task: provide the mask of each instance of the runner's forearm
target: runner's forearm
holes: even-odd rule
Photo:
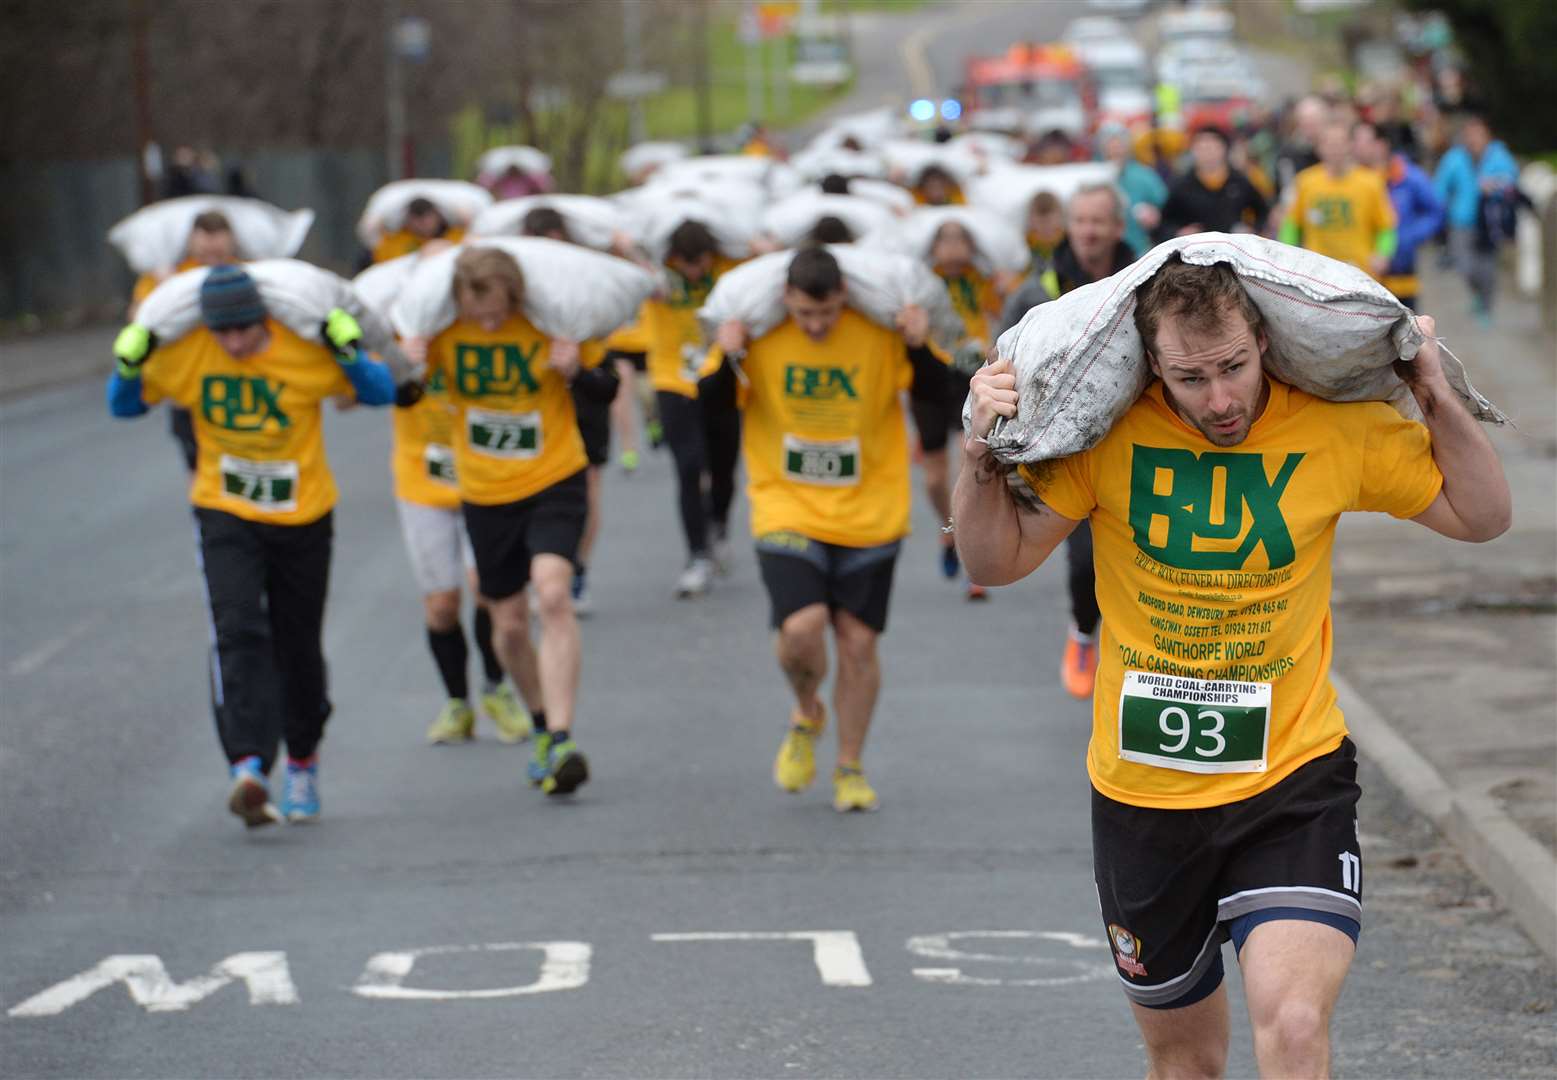
[[[1025,575],[1020,570],[1022,529],[1018,511],[1004,476],[993,468],[994,464],[984,444],[965,439],[959,473],[953,494],[954,537],[959,556],[971,580],[980,585],[1004,585]]]
[[[359,349],[355,349],[352,361],[341,357],[341,366],[352,384],[357,400],[362,404],[373,406],[387,405],[394,402],[396,391],[394,378],[386,363],[372,359]]]
[[[116,418],[129,419],[145,415],[149,410],[142,393],[143,384],[138,371],[131,377],[126,377],[119,369],[110,374],[106,390],[109,413]]]
[[[1499,457],[1486,433],[1453,391],[1445,384],[1416,395],[1431,437],[1433,458],[1444,478],[1443,496],[1475,540],[1490,540],[1508,529],[1512,514],[1510,489]]]

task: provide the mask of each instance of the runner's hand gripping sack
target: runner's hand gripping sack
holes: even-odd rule
[[[382,358],[390,367],[397,383],[409,378],[409,366],[397,346],[388,320],[358,295],[350,282],[327,270],[299,260],[278,258],[243,264],[243,268],[255,282],[269,315],[306,340],[322,343],[321,328],[334,308],[341,308],[353,316],[361,326],[363,347]],[[201,267],[178,273],[155,288],[137,309],[133,324],[146,328],[165,344],[179,339],[201,325],[200,288],[211,268]]]
[[[421,258],[404,284],[391,312],[391,321],[400,336],[430,339],[452,324],[457,316],[453,285],[455,262],[460,252],[475,246],[497,248],[512,255],[524,276],[523,314],[546,336],[579,342],[603,338],[634,319],[641,305],[654,293],[659,283],[653,275],[632,262],[564,242],[534,237],[514,238],[488,238],[472,241]]]
[[[896,317],[908,304],[923,308],[929,315],[932,339],[943,348],[952,349],[963,331],[962,321],[953,309],[943,283],[928,267],[908,256],[847,245],[827,245],[827,250],[836,257],[844,276],[847,303],[876,324],[896,330]],[[760,337],[777,327],[787,315],[782,299],[793,250],[763,255],[722,274],[698,314],[706,339],[713,340],[720,325],[732,320],[742,323],[751,338]]]
[[[1426,339],[1409,310],[1362,270],[1312,252],[1252,235],[1205,233],[1178,238],[1159,245],[1125,270],[1032,309],[996,343],[999,355],[1014,360],[1019,396],[1017,417],[998,424],[987,440],[992,451],[1004,463],[1023,463],[1061,458],[1094,447],[1141,394],[1151,372],[1134,320],[1135,293],[1174,253],[1193,265],[1230,264],[1263,316],[1269,345],[1265,358],[1266,369],[1274,378],[1331,401],[1386,400],[1410,417],[1416,415],[1414,398],[1393,369],[1394,361],[1411,359]],[[1446,353],[1443,359],[1448,381],[1479,420],[1506,424],[1508,418],[1473,388],[1460,361]],[[964,407],[964,428],[970,423],[971,402]]]
[[[219,212],[230,222],[241,260],[293,257],[301,247],[316,216],[310,208],[289,212],[257,199],[211,195],[195,195],[155,202],[131,214],[109,229],[108,240],[138,274],[169,272],[183,260],[194,221],[200,214],[210,211]]]

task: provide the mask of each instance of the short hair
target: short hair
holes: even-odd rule
[[[405,212],[407,216],[421,216],[431,213],[438,213],[437,207],[428,199],[424,197],[416,197],[407,204]]]
[[[800,250],[793,258],[789,266],[786,278],[786,286],[797,290],[814,300],[826,300],[843,289],[844,281],[842,271],[835,257],[823,247],[811,247]]]
[[[1264,327],[1263,317],[1229,264],[1219,263],[1204,266],[1186,263],[1175,252],[1153,276],[1136,289],[1135,325],[1147,350],[1155,354],[1155,338],[1163,317],[1182,319],[1187,329],[1204,333],[1220,328],[1230,312],[1236,312],[1254,333],[1258,334]]]
[[[826,215],[817,220],[807,237],[808,243],[820,245],[836,243],[852,243],[855,239],[854,233],[845,221],[833,215]]]
[[[549,236],[559,233],[563,239],[571,240],[566,222],[561,213],[549,206],[538,206],[527,212],[521,223],[521,232],[527,236]]]
[[[525,290],[524,276],[516,260],[507,252],[496,247],[477,246],[464,249],[457,257],[454,265],[453,290],[457,302],[462,293],[468,293],[474,296],[482,296],[495,287],[503,288],[507,293],[511,310],[517,312],[523,301]]]
[[[1231,139],[1229,133],[1216,125],[1205,125],[1196,129],[1191,136],[1191,140],[1207,135],[1211,136],[1221,142],[1224,151],[1231,150]]]
[[[840,174],[833,173],[822,178],[819,184],[821,192],[831,194],[849,194],[849,178]]]
[[[1034,195],[1029,205],[1030,212],[1037,214],[1048,214],[1062,211],[1064,207],[1057,195],[1051,191],[1043,190]]]
[[[667,254],[686,262],[694,262],[706,255],[716,254],[719,246],[716,238],[707,225],[698,220],[685,220],[669,236]]]
[[[937,227],[931,238],[931,244],[932,248],[939,243],[949,230],[955,230],[960,233],[973,252],[978,253],[978,244],[972,232],[958,220],[947,220]]]
[[[1114,205],[1116,218],[1122,223],[1126,221],[1127,213],[1127,200],[1116,184],[1109,181],[1093,181],[1082,184],[1072,193],[1068,207],[1073,208],[1077,199],[1082,196],[1100,193],[1105,193],[1109,195]]]
[[[916,186],[922,186],[932,179],[937,178],[952,186],[956,186],[957,182],[953,175],[945,168],[936,164],[930,164],[920,172]]]
[[[209,233],[223,233],[232,234],[234,230],[230,221],[223,212],[212,210],[208,210],[196,216],[191,227],[192,231],[197,231]]]

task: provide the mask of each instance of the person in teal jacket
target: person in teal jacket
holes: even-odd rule
[[[1497,284],[1496,244],[1480,242],[1482,202],[1485,197],[1511,197],[1516,188],[1519,166],[1504,144],[1493,138],[1485,118],[1473,114],[1464,121],[1458,142],[1440,160],[1433,183],[1446,208],[1449,248],[1457,269],[1465,278],[1473,296],[1473,312],[1481,324],[1490,325]]]
[[[1120,166],[1118,184],[1128,200],[1124,241],[1138,257],[1151,247],[1151,235],[1161,220],[1160,210],[1169,196],[1167,185],[1154,170],[1140,162],[1131,151],[1131,142],[1127,130],[1118,123],[1106,123],[1099,128],[1097,138],[1099,158]]]

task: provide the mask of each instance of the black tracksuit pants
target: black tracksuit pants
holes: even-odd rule
[[[197,507],[195,512],[215,646],[213,689],[218,734],[229,763],[256,754],[267,773],[275,761],[280,739],[293,758],[307,758],[314,754],[331,711],[321,639],[333,540],[332,514],[305,525],[276,525],[248,521],[225,512]]]

